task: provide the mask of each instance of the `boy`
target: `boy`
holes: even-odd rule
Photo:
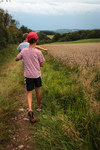
[[[40,88],[42,85],[41,76],[41,72],[40,67],[43,67],[44,65],[44,63],[43,63],[45,60],[41,52],[42,51],[40,51],[35,48],[36,46],[37,40],[38,42],[38,37],[36,33],[34,32],[30,32],[27,37],[28,38],[28,42],[30,43],[29,47],[23,49],[17,56],[15,60],[17,61],[23,59],[25,67],[24,74],[26,82],[27,96],[27,100],[29,109],[28,114],[30,117],[30,121],[32,122],[36,122],[36,120],[33,115],[32,106],[32,91],[34,88],[35,85],[36,96],[37,98],[37,110],[40,111],[41,109],[41,103],[40,105],[41,97]]]
[[[23,42],[19,44],[19,47],[18,45],[17,50],[19,50],[20,53],[22,49],[28,47],[29,47],[30,43],[29,45],[27,37],[28,33],[24,33],[22,37],[23,38]],[[34,47],[41,50],[43,50],[47,51],[49,49],[45,49],[41,47],[37,46]],[[22,58],[22,64],[24,70],[24,63]]]

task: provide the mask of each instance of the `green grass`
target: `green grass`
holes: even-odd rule
[[[74,41],[66,42],[55,42],[51,44],[68,44],[81,43],[96,43],[100,42],[100,38],[96,38],[98,39],[86,39]]]
[[[10,140],[11,136],[11,134],[14,134],[15,130],[17,127],[16,121],[11,119],[16,117],[15,116],[18,111],[19,106],[21,103],[21,101],[19,101],[19,97],[20,95],[23,91],[23,86],[22,82],[23,78],[23,74],[22,65],[20,61],[18,64],[15,62],[16,52],[17,54],[16,46],[11,46],[8,48],[3,50],[8,51],[6,53],[5,51],[3,56],[4,57],[0,56],[1,58],[0,59],[2,63],[0,65],[0,149],[2,149],[4,144]],[[11,130],[11,132],[8,131]]]
[[[18,53],[17,46],[19,45],[14,45],[12,44],[10,45],[6,48],[0,49],[0,68],[3,64],[4,66],[4,62],[5,63],[17,55]]]

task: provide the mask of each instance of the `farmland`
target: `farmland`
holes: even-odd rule
[[[99,69],[100,67],[100,43],[82,43],[78,44],[49,44],[46,46],[49,50],[48,54],[59,60],[66,65],[68,65],[72,67],[74,66],[83,67],[83,66],[86,67],[92,68],[90,67],[98,66]]]

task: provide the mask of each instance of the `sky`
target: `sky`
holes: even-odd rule
[[[21,27],[23,25],[30,29],[35,30],[51,30],[51,31],[59,29],[84,29],[82,30],[91,29],[89,30],[96,29],[100,29],[100,0],[8,0],[8,2],[5,0],[0,0],[0,8],[1,8],[8,11],[8,12],[15,20],[19,21]]]

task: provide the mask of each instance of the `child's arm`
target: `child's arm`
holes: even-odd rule
[[[16,57],[15,61],[19,61],[20,60]]]
[[[40,67],[43,67],[44,65],[44,63],[42,61],[40,64]]]
[[[45,49],[41,47],[37,46],[34,47],[41,50],[49,51],[47,50],[49,49]]]

